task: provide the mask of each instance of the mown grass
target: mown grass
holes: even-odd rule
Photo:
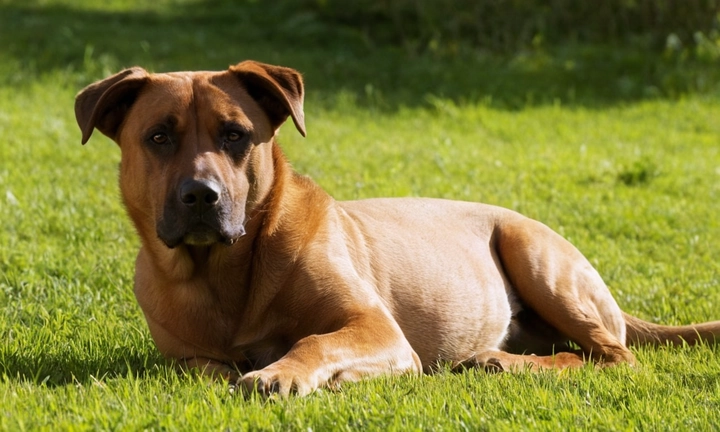
[[[443,429],[462,430],[713,430],[720,424],[720,348],[636,349],[640,367],[597,371],[592,368],[558,373],[490,375],[475,371],[372,380],[289,400],[262,401],[230,394],[223,385],[177,373],[158,356],[132,294],[133,260],[139,244],[121,206],[116,185],[117,147],[99,134],[84,148],[72,114],[73,95],[84,85],[124,66],[141,64],[153,70],[222,68],[247,57],[296,67],[306,73],[309,139],[301,139],[290,126],[282,130],[281,143],[296,169],[311,176],[338,199],[418,195],[487,202],[510,207],[546,223],[576,244],[600,271],[625,310],[649,320],[677,324],[720,318],[720,110],[716,61],[678,62],[631,47],[563,46],[540,52],[505,55],[448,56],[408,53],[397,47],[369,45],[350,28],[330,28],[308,17],[283,12],[284,1],[271,4],[169,1],[144,2],[0,1],[0,136],[0,430],[216,430],[220,429],[411,430]]]

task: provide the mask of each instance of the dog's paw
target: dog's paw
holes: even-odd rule
[[[476,356],[466,360],[454,363],[451,368],[453,372],[462,372],[468,369],[479,369],[489,373],[500,373],[505,372],[505,368],[499,358],[488,356],[482,356],[480,357]]]
[[[307,374],[303,374],[298,370],[271,365],[263,369],[247,373],[240,378],[238,384],[246,394],[255,392],[265,397],[270,397],[276,395],[283,397],[293,394],[300,396],[304,396],[312,392],[317,389],[317,385],[308,378]]]

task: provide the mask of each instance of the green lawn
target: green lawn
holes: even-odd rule
[[[0,430],[256,430],[387,430],[716,430],[720,422],[720,347],[635,350],[640,366],[528,374],[442,373],[433,376],[378,379],[344,386],[339,392],[322,391],[305,398],[266,401],[230,394],[224,385],[177,373],[158,356],[132,292],[133,267],[138,241],[120,203],[117,182],[118,148],[98,133],[83,148],[73,114],[73,96],[83,86],[125,66],[140,64],[151,70],[220,69],[248,57],[302,70],[307,82],[306,117],[309,138],[303,139],[290,126],[283,129],[280,142],[297,170],[311,176],[338,200],[382,196],[429,196],[485,202],[509,207],[547,223],[578,246],[600,271],[623,309],[646,320],[676,324],[720,318],[720,63],[716,58],[682,61],[634,47],[568,45],[509,55],[467,52],[458,54],[410,53],[400,47],[374,45],[348,27],[330,27],[309,15],[295,14],[286,2],[139,1],[0,0],[0,389]]]

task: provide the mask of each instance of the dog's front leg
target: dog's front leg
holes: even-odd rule
[[[422,367],[419,358],[405,338],[397,323],[385,312],[376,310],[362,313],[352,318],[340,329],[331,333],[311,335],[299,340],[284,357],[262,369],[245,374],[241,379],[241,383],[247,391],[257,391],[265,396],[276,394],[283,396],[290,394],[306,395],[320,387],[339,384],[345,381],[356,381],[362,378],[386,374],[421,373]]]

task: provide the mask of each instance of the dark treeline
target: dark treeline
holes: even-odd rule
[[[663,49],[669,38],[673,43],[694,44],[698,37],[717,38],[720,0],[352,0],[301,0],[302,7],[329,23],[348,25],[362,30],[371,41],[379,43],[396,43],[420,49],[449,47],[460,43],[494,51],[508,51],[539,44],[572,41],[598,43],[642,43],[649,47]]]

